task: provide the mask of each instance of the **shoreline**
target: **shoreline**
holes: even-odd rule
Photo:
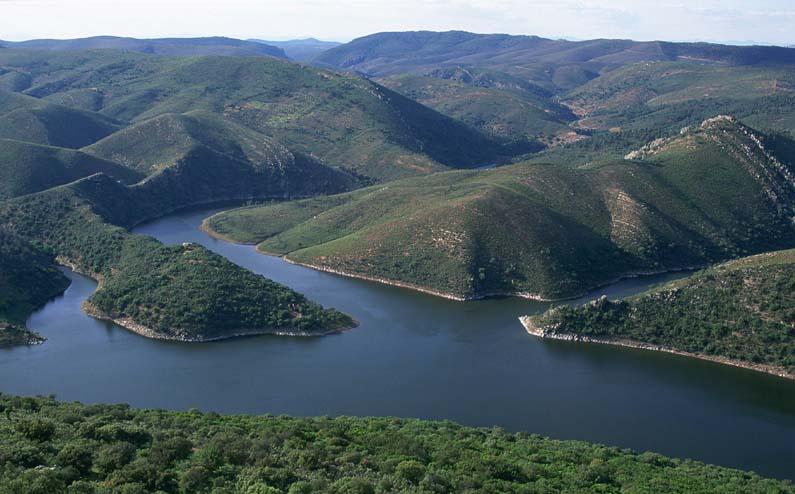
[[[206,218],[200,223],[199,230],[215,239],[238,245],[254,246],[256,252],[264,255],[281,258],[288,263],[328,273],[353,279],[358,279],[411,290],[458,302],[475,301],[501,297],[514,297],[539,302],[562,302],[574,300],[587,296],[591,292],[625,280],[643,277],[692,271],[698,270],[707,266],[690,266],[652,271],[636,271],[627,273],[588,289],[578,294],[557,298],[548,298],[541,295],[524,292],[491,292],[468,296],[464,296],[432,289],[411,283],[373,276],[343,271],[329,267],[297,261],[288,257],[289,254],[281,254],[269,252],[259,248],[258,243],[239,241],[226,235],[217,232],[209,226],[209,220],[214,217],[226,211],[221,211]]]
[[[771,375],[790,380],[795,381],[795,374],[790,373],[783,368],[777,366],[762,364],[755,364],[750,362],[732,359],[725,357],[708,355],[684,351],[668,347],[631,340],[583,336],[572,333],[563,333],[545,329],[535,324],[532,316],[520,316],[518,319],[529,335],[544,339],[548,339],[578,343],[590,343],[617,346],[672,354],[740,368]]]
[[[340,333],[350,328],[335,330],[328,330],[317,333],[284,329],[265,329],[244,331],[228,335],[208,337],[193,337],[162,334],[129,318],[115,318],[101,310],[87,299],[81,303],[81,309],[90,316],[96,319],[111,322],[127,330],[147,338],[162,341],[170,341],[184,343],[206,343],[231,339],[235,338],[266,335],[304,337],[326,336]]]
[[[84,313],[96,319],[111,322],[123,328],[146,338],[163,341],[171,341],[185,343],[205,343],[243,337],[267,335],[303,337],[316,337],[338,334],[357,327],[359,323],[354,319],[354,324],[350,327],[319,332],[310,332],[287,329],[270,329],[250,330],[222,336],[204,337],[192,337],[162,334],[129,318],[115,318],[96,307],[88,298],[81,302],[80,306]],[[89,273],[72,260],[63,256],[59,256],[55,258],[56,263],[93,280],[97,283],[97,289],[101,288],[103,281],[101,274],[97,273]]]

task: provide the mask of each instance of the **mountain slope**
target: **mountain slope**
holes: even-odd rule
[[[84,108],[90,108],[118,120],[139,122],[166,113],[182,113],[199,110],[224,115],[227,119],[278,140],[293,150],[375,180],[385,180],[453,168],[464,168],[497,162],[511,154],[500,143],[461,123],[434,111],[370,81],[266,57],[225,57],[173,58],[114,52],[93,52],[86,54],[4,50],[0,55],[0,66],[8,70],[27,71],[33,81],[25,93],[32,96],[65,102],[73,98]]]
[[[528,79],[565,89],[570,88],[596,76],[600,70],[641,61],[684,60],[735,65],[750,65],[772,63],[795,63],[795,50],[777,47],[744,47],[698,43],[640,42],[628,40],[605,40],[571,41],[546,39],[533,36],[514,36],[502,34],[478,34],[458,31],[442,32],[419,31],[378,33],[360,38],[320,54],[314,61],[319,64],[363,72],[375,76],[393,75],[398,73],[423,71],[437,66],[462,65],[505,70],[510,73],[523,75]]]
[[[69,108],[63,106],[43,103],[41,107],[35,108],[19,108],[4,114],[0,115],[0,138],[13,139],[40,144],[62,147],[77,148],[85,146],[113,133],[121,127],[120,123],[103,115],[91,112]]]
[[[451,422],[393,418],[233,416],[193,411],[136,410],[124,405],[66,403],[43,397],[1,396],[0,405],[9,419],[0,421],[0,450],[36,452],[35,467],[27,454],[9,454],[0,473],[0,491],[27,494],[34,492],[29,486],[47,485],[47,493],[66,492],[69,483],[89,492],[110,488],[122,493],[159,491],[268,493],[341,492],[353,493],[398,492],[409,494],[474,490],[510,493],[527,492],[539,485],[548,492],[626,492],[792,494],[791,482],[763,478],[756,474],[687,460],[672,459],[652,452],[636,453],[629,450],[574,441],[559,441],[525,433],[509,433],[499,428],[469,428]]]
[[[353,320],[339,312],[324,309],[289,289],[248,271],[198,245],[166,246],[149,237],[131,234],[115,224],[130,224],[146,219],[146,214],[173,206],[172,199],[144,185],[127,187],[100,173],[70,184],[0,203],[0,225],[24,241],[33,243],[46,254],[99,281],[99,287],[84,306],[95,317],[115,320],[120,325],[145,336],[182,341],[205,341],[245,334],[281,333],[292,334],[324,334],[353,326]],[[36,280],[27,276],[15,283],[39,285]],[[40,297],[35,302],[40,305],[44,300]]]
[[[795,249],[754,256],[722,264],[681,280],[666,284],[625,300],[612,302],[605,298],[579,307],[558,307],[540,316],[522,318],[523,323],[531,333],[542,337],[601,342],[645,347],[650,349],[682,352],[699,357],[749,368],[795,379]]]
[[[219,235],[258,244],[261,250],[287,255],[288,259],[322,268],[464,298],[509,292],[548,298],[570,297],[628,274],[700,265],[745,254],[795,245],[795,229],[792,224],[795,187],[791,168],[770,154],[757,134],[730,118],[717,118],[685,132],[678,138],[657,143],[628,161],[581,168],[523,164],[482,172],[457,172],[404,180],[343,195],[222,213],[210,219],[207,226]]]
[[[507,74],[460,67],[447,69],[439,69],[419,75],[405,74],[379,79],[380,83],[412,99],[496,137],[517,143],[525,142],[529,144],[541,139],[547,144],[556,144],[577,137],[568,124],[576,118],[568,108],[554,102],[552,93]]]
[[[255,39],[249,40],[254,42],[263,43],[280,48],[284,51],[288,58],[299,61],[309,61],[316,57],[323,52],[335,47],[339,46],[343,43],[318,40],[313,38],[301,39],[282,41],[271,41]]]
[[[124,183],[130,184],[142,179],[144,175],[113,162],[94,157],[78,151],[4,139],[0,139],[0,200],[40,191],[101,172]]]
[[[275,140],[210,113],[192,112],[184,115],[166,114],[130,126],[85,149],[87,153],[119,163],[148,176],[144,186],[152,190],[159,189],[169,202],[180,205],[211,202],[218,200],[261,198],[286,198],[346,191],[356,186],[356,180],[348,174],[326,166],[311,158],[291,151]]]
[[[221,55],[234,56],[268,56],[286,58],[284,51],[272,45],[222,37],[141,39],[110,36],[97,36],[88,38],[68,39],[38,39],[19,42],[10,42],[0,41],[0,45],[10,48],[61,51],[76,51],[104,49],[124,50],[158,55],[179,56]]]

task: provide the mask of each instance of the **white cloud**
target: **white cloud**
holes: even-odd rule
[[[343,40],[379,31],[424,29],[435,30],[460,29],[478,32],[505,32],[513,34],[533,34],[551,37],[567,36],[580,38],[611,37],[646,39],[751,40],[764,43],[795,44],[792,23],[795,18],[795,7],[791,0],[703,0],[699,1],[665,0],[340,0],[333,1],[311,0],[0,0],[0,39],[25,39],[37,37],[75,37],[102,34],[112,34],[143,37],[221,35],[237,37],[284,38],[306,36]]]

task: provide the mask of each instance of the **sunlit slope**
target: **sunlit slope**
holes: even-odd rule
[[[5,139],[0,139],[0,200],[40,191],[55,186],[64,184],[100,172],[128,184],[137,183],[144,175],[119,164],[74,150]]]
[[[560,307],[526,321],[535,332],[544,336],[632,342],[676,350],[715,359],[726,359],[763,371],[795,377],[795,255],[795,251],[787,250],[748,257],[722,264],[622,301],[599,300],[579,307]]]
[[[86,307],[95,315],[113,319],[147,336],[188,341],[200,341],[246,334],[287,332],[292,333],[322,334],[352,326],[351,318],[332,310],[326,310],[287,288],[246,270],[198,245],[166,246],[149,237],[132,234],[118,225],[134,223],[146,218],[147,211],[170,207],[171,200],[149,190],[145,184],[127,187],[100,173],[73,183],[0,203],[0,226],[25,242],[36,243],[38,255],[47,261],[44,265],[51,270],[54,257],[101,282]],[[15,280],[15,284],[37,286],[37,297],[29,305],[42,305],[46,293],[32,273]],[[158,201],[166,201],[162,206],[151,206]]]
[[[401,283],[464,298],[499,293],[518,293],[550,298],[569,297],[628,274],[688,267],[795,244],[795,231],[792,225],[795,185],[790,168],[770,154],[753,131],[733,120],[724,118],[706,122],[674,139],[658,142],[628,160],[583,168],[522,164],[481,172],[453,172],[395,182],[339,196],[261,207],[247,208],[217,215],[208,224],[217,233],[242,241],[257,243],[262,250],[284,254],[290,259],[328,269]]]
[[[160,187],[164,198],[170,197],[176,205],[221,200],[275,197],[283,198],[345,191],[357,186],[357,180],[348,173],[325,165],[308,156],[290,151],[286,146],[269,137],[208,112],[193,112],[183,115],[165,114],[130,126],[85,149],[87,153],[114,161],[147,176],[148,187]]]
[[[120,121],[141,122],[162,114],[195,111],[211,112],[282,142],[292,150],[311,156],[332,166],[342,167],[374,180],[382,180],[427,173],[451,168],[467,168],[504,159],[511,151],[475,129],[415,102],[376,83],[357,76],[339,74],[268,57],[197,57],[175,58],[118,52],[95,52],[75,53],[4,50],[0,53],[0,67],[9,72],[27,73],[31,80],[24,94],[97,112]]]

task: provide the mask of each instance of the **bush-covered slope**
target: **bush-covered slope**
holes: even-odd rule
[[[101,172],[124,183],[131,184],[141,179],[144,175],[121,165],[74,150],[41,145],[6,139],[0,139],[0,200],[40,191]]]
[[[659,141],[633,156],[634,160],[581,168],[523,164],[481,172],[454,172],[393,182],[343,195],[221,213],[208,221],[209,228],[219,234],[241,241],[260,243],[260,249],[286,255],[289,259],[319,267],[466,298],[498,293],[519,293],[551,298],[569,297],[627,274],[693,266],[752,253],[795,245],[795,230],[792,225],[795,185],[791,169],[771,155],[755,133],[730,118],[719,118],[689,130],[676,139]]]
[[[525,324],[536,334],[547,337],[562,337],[645,344],[653,348],[662,347],[722,361],[728,360],[755,369],[795,378],[795,251],[787,250],[745,258],[716,266],[684,279],[660,286],[646,293],[615,302],[603,299],[578,307],[558,307],[542,315],[524,319]]]
[[[459,31],[439,32],[420,31],[416,32],[387,32],[368,35],[322,53],[314,61],[319,64],[359,71],[379,76],[422,71],[441,65],[463,65],[503,69],[563,88],[576,86],[597,75],[600,70],[641,61],[662,61],[685,60],[736,65],[795,63],[795,50],[777,47],[746,47],[698,43],[643,42],[603,39],[580,41],[555,40],[529,36],[515,36],[503,34],[479,34]]]
[[[1,397],[0,406],[0,491],[21,494],[80,492],[111,493],[299,493],[480,492],[522,493],[547,492],[661,493],[686,492],[733,494],[784,494],[794,492],[791,482],[765,479],[755,474],[689,461],[574,441],[557,441],[523,433],[511,434],[499,429],[473,429],[452,423],[390,418],[303,418],[258,416],[224,416],[212,413],[135,410],[123,405],[87,405],[58,402],[50,398]]]
[[[350,318],[333,310],[325,310],[289,289],[239,267],[198,245],[166,246],[148,237],[131,234],[115,224],[130,224],[144,219],[151,209],[159,211],[172,205],[170,199],[140,186],[129,188],[99,173],[71,184],[0,203],[0,223],[15,235],[34,243],[53,256],[100,281],[100,285],[89,301],[89,309],[95,315],[115,319],[125,326],[147,336],[194,341],[239,335],[277,332],[319,334],[352,326]],[[36,280],[24,279],[17,283],[32,283]],[[151,204],[165,201],[163,207]]]
[[[524,145],[526,150],[538,150],[533,145],[537,140],[549,144],[556,144],[572,138],[573,131],[567,124],[577,118],[566,108],[553,102],[552,93],[513,76],[496,72],[456,67],[455,68],[434,70],[421,75],[403,74],[383,79],[379,82],[408,97],[479,129],[484,132],[519,145]]]
[[[37,336],[24,327],[24,321],[31,312],[62,292],[68,285],[68,280],[52,263],[52,257],[31,245],[20,237],[11,233],[4,228],[0,228],[0,347],[17,344],[26,344],[40,340]]]
[[[279,140],[293,150],[313,157],[333,166],[342,167],[373,179],[383,180],[453,168],[466,168],[499,161],[512,152],[476,130],[366,79],[338,74],[267,57],[207,57],[173,58],[114,52],[64,53],[5,50],[0,53],[0,66],[6,70],[29,73],[31,84],[25,94],[67,104],[71,100],[81,108],[94,110],[118,120],[140,122],[162,114],[201,111],[221,114],[228,120]]]
[[[313,158],[291,151],[275,140],[210,113],[192,112],[184,115],[166,114],[130,126],[85,149],[87,153],[120,163],[148,176],[147,187],[155,187],[158,182],[167,182],[166,186],[160,186],[164,194],[171,194],[173,201],[182,204],[263,197],[289,197],[341,192],[354,187],[358,183],[351,175],[324,165]]]
[[[0,115],[0,138],[6,138],[60,147],[75,148],[83,147],[111,134],[120,128],[121,124],[103,115],[87,111],[69,108],[53,104],[42,104],[40,108],[28,109],[22,108]]]

